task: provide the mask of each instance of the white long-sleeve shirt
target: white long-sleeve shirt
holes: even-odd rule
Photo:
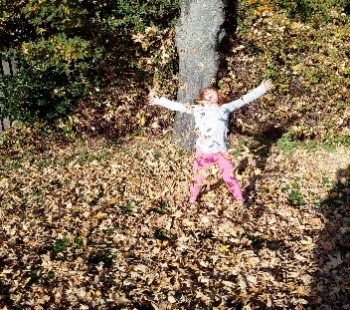
[[[195,120],[195,128],[197,135],[196,148],[207,154],[213,154],[221,152],[226,152],[228,148],[227,134],[228,132],[228,122],[230,113],[257,99],[266,93],[266,88],[261,83],[261,85],[252,90],[239,99],[219,106],[209,105],[200,105],[196,104],[192,105],[185,105],[185,104],[169,100],[163,97],[160,98],[154,103],[164,107],[173,111],[177,111],[193,115]]]

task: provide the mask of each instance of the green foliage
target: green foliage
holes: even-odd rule
[[[159,240],[164,241],[170,240],[171,239],[171,235],[170,231],[169,231],[166,229],[157,229],[154,234],[154,237]]]
[[[59,239],[52,245],[51,249],[52,253],[56,254],[61,252],[66,248],[69,243],[69,240],[66,238],[62,238],[64,239]]]
[[[131,204],[128,204],[124,205],[120,206],[120,207],[123,212],[124,213],[128,213],[126,214],[131,213],[133,212],[133,206]]]
[[[109,268],[113,265],[114,257],[115,259],[115,254],[113,254],[111,250],[107,249],[104,249],[90,255],[88,259],[88,262],[91,264],[98,264],[103,263],[104,266],[108,268]]]
[[[0,82],[1,90],[5,96],[0,100],[3,104],[2,115],[0,116],[10,115],[15,119],[27,121],[42,119],[51,120],[61,116],[65,116],[71,107],[71,102],[87,93],[87,84],[83,82],[79,81],[79,72],[75,70],[69,73],[65,72],[56,66],[51,66],[41,70],[33,66],[28,66],[25,62],[21,62],[20,69],[16,75],[12,76],[4,76]]]
[[[262,248],[265,242],[266,242],[265,238],[262,237],[258,235],[254,235],[246,234],[246,236],[251,242],[252,247],[257,249]]]
[[[236,158],[238,158],[243,153],[246,148],[246,141],[242,139],[239,139],[238,142],[238,144],[234,149],[231,154]]]
[[[159,214],[166,214],[169,208],[169,205],[167,201],[162,200],[158,202],[157,202],[156,206],[154,208],[154,212],[155,212]]]
[[[41,267],[35,267],[30,270],[29,276],[29,280],[28,284],[31,285],[36,284],[41,282],[46,284],[53,280],[55,277],[55,273],[52,271],[45,273]]]
[[[113,86],[113,78],[129,72],[126,79],[145,78],[145,71],[152,78],[155,66],[150,66],[145,53],[154,55],[152,63],[165,60],[161,55],[166,54],[167,58],[163,65],[167,65],[173,56],[167,56],[174,53],[174,48],[170,53],[163,49],[163,54],[159,54],[159,49],[162,44],[161,40],[174,19],[179,10],[179,1],[162,0],[132,1],[120,0],[88,1],[30,0],[25,2],[4,0],[1,4],[0,23],[0,50],[15,49],[18,62],[18,74],[13,77],[0,77],[0,89],[6,96],[0,101],[5,107],[2,113],[17,119],[28,121],[39,119],[52,120],[65,116],[74,109],[78,100],[96,95],[101,90],[100,86]],[[148,29],[156,29],[157,36],[151,40],[152,46],[145,47],[136,39],[138,34],[154,35]],[[13,29],[21,29],[20,34],[15,34]]]
[[[7,0],[2,0],[0,3],[0,46],[7,48],[7,49],[16,45],[17,46],[23,41],[33,39],[35,30],[29,22],[24,16],[21,11],[25,5],[25,1],[15,0],[11,1]]]
[[[281,8],[286,9],[292,18],[296,18],[296,17],[300,18],[304,21],[310,18],[316,14],[322,13],[332,5],[333,0],[320,1],[306,0],[298,0],[294,1],[288,0],[280,1],[279,0],[278,4]]]
[[[299,184],[295,182],[295,183],[292,184],[291,187],[289,194],[289,203],[296,206],[300,206],[305,204],[305,201],[303,196],[301,193]]]
[[[285,154],[288,156],[292,156],[295,151],[298,145],[298,142],[294,141],[291,136],[291,135],[287,133],[288,134],[283,134],[281,138],[277,141],[277,145],[280,150]]]

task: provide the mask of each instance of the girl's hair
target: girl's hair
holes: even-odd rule
[[[221,93],[217,88],[213,86],[209,86],[201,90],[197,98],[196,97],[196,102],[206,101],[204,99],[206,92],[212,90],[218,93],[218,104],[221,105],[226,103],[229,102],[229,98]]]

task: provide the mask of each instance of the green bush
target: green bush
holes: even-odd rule
[[[43,119],[50,120],[67,115],[75,106],[78,100],[87,95],[92,95],[103,88],[113,85],[113,78],[122,76],[126,79],[152,78],[155,70],[155,62],[163,60],[157,54],[162,43],[160,38],[164,36],[179,11],[179,1],[162,0],[130,1],[125,0],[83,1],[40,0],[16,1],[4,0],[1,5],[0,22],[0,50],[15,49],[18,62],[18,74],[13,77],[0,77],[0,87],[5,96],[2,100],[4,107],[3,113],[10,113],[13,117],[23,120]],[[149,40],[152,44],[146,47],[138,40],[134,38],[138,35],[154,36]],[[153,55],[151,66],[145,64],[146,55]],[[157,38],[149,29],[156,29]],[[163,67],[168,66],[171,61],[167,61]],[[20,29],[19,33],[15,33],[13,29]]]
[[[285,0],[279,1],[272,1],[276,6],[281,8],[287,11],[290,17],[294,19],[299,19],[304,22],[308,21],[315,24],[319,24],[326,23],[332,21],[332,17],[330,13],[331,10],[342,11],[346,11],[349,9],[350,1],[348,0],[325,0],[321,1],[317,0]]]
[[[54,66],[48,67],[43,70],[38,70],[26,63],[19,61],[19,71],[13,76],[3,76],[2,81],[1,88],[4,95],[0,100],[3,104],[2,115],[0,117],[11,115],[12,118],[24,121],[35,121],[40,119],[49,121],[59,117],[65,116],[71,108],[72,102],[78,98],[82,97],[87,91],[87,86],[79,80],[81,74],[76,70],[73,72],[67,73]]]

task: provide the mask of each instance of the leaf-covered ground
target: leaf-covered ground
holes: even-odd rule
[[[0,309],[282,309],[350,309],[350,231],[349,178],[350,152],[345,148],[327,149],[319,145],[305,145],[301,147],[281,138],[278,143],[259,142],[247,137],[232,137],[231,154],[237,166],[235,172],[245,191],[248,203],[247,209],[235,202],[214,170],[209,171],[210,190],[205,191],[197,205],[188,204],[189,188],[192,176],[192,153],[179,150],[167,137],[159,138],[134,136],[114,144],[100,140],[80,141],[63,145],[52,144],[15,156],[1,155],[0,170],[0,243]]]

